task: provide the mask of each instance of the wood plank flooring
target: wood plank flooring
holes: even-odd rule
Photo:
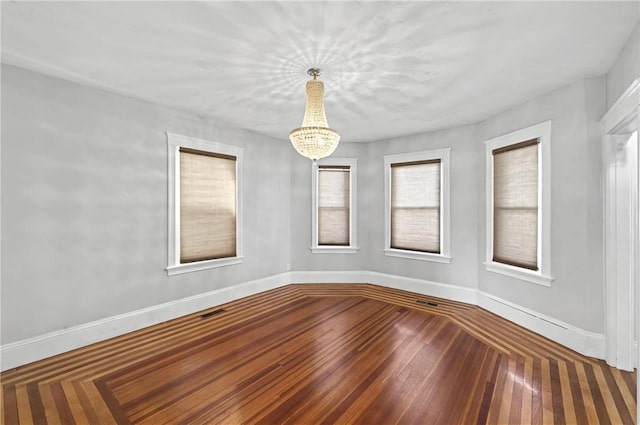
[[[233,302],[25,366],[2,374],[2,416],[4,424],[386,424],[636,424],[635,375],[608,367],[604,362],[583,356],[502,319],[478,307],[367,284],[291,285]],[[201,313],[224,309],[203,319]]]

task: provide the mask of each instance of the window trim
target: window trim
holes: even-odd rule
[[[356,221],[357,215],[357,158],[337,158],[329,157],[312,162],[311,168],[312,192],[312,230],[311,245],[310,249],[313,254],[352,254],[358,252],[357,237],[357,225]],[[350,243],[348,246],[338,245],[318,245],[318,174],[320,166],[349,166],[350,182],[349,204],[350,212],[349,223]]]
[[[243,149],[238,147],[202,139],[167,132],[168,175],[168,264],[166,268],[168,276],[236,264],[243,262],[242,231],[242,161]],[[179,178],[180,162],[179,151],[180,147],[218,154],[234,156],[236,160],[236,256],[188,263],[180,263],[180,230],[179,226],[180,214],[180,191]]]
[[[450,254],[450,155],[451,147],[418,152],[388,155],[384,155],[385,203],[385,243],[383,251],[386,256],[441,263],[451,263],[452,258]],[[440,218],[440,254],[391,248],[391,233],[390,214],[391,201],[390,176],[391,164],[422,161],[434,160],[438,158],[441,162],[441,178],[440,203],[441,207]]]
[[[551,121],[546,121],[541,123],[490,139],[485,141],[486,161],[486,194],[486,259],[484,263],[486,270],[540,285],[549,287],[554,279],[551,274],[551,230],[550,225],[551,203],[551,154],[550,150],[551,130]],[[493,150],[516,144],[530,139],[538,139],[538,159],[538,241],[537,245],[539,270],[535,271],[520,267],[505,264],[493,261]]]

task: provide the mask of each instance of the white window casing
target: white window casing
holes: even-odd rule
[[[327,157],[311,163],[312,199],[312,220],[311,251],[315,254],[348,254],[357,253],[358,249],[357,240],[357,158],[339,158]],[[348,173],[348,178],[349,182],[348,189],[348,208],[349,212],[348,225],[348,244],[322,244],[319,235],[319,222],[320,220],[319,209],[320,182],[319,175],[321,169],[330,170],[332,166],[341,172]]]
[[[241,263],[243,259],[242,240],[242,161],[243,149],[238,147],[215,142],[167,132],[168,162],[168,265],[166,269],[168,275],[172,275],[231,265]],[[199,261],[181,263],[180,232],[180,148],[183,148],[220,155],[235,157],[236,167],[236,188],[235,193],[236,231],[235,256]]]
[[[551,154],[550,150],[551,130],[551,121],[547,121],[485,141],[486,159],[486,253],[485,266],[486,270],[544,286],[550,286],[553,279],[551,272],[550,219],[551,179]],[[494,150],[521,143],[533,139],[538,139],[538,203],[537,226],[537,261],[538,271],[494,261]]]
[[[441,263],[450,263],[452,259],[450,243],[450,154],[451,148],[444,148],[418,152],[389,155],[384,156],[385,200],[385,245],[383,250],[386,256]],[[391,191],[392,179],[392,165],[435,160],[440,160],[440,195],[439,203],[440,207],[439,216],[439,253],[431,252],[424,252],[416,250],[392,248],[391,221],[392,195]]]

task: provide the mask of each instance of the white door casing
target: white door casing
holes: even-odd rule
[[[605,316],[606,362],[613,366],[625,370],[633,370],[639,361],[637,349],[634,349],[634,339],[637,339],[637,308],[639,296],[638,286],[640,265],[638,260],[640,236],[638,189],[639,185],[638,166],[639,160],[637,131],[640,120],[638,113],[640,98],[640,85],[637,79],[607,113],[602,119],[604,172],[604,231],[605,265]]]

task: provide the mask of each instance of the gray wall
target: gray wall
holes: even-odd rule
[[[603,257],[600,119],[605,111],[605,78],[596,77],[564,87],[517,106],[475,125],[363,144],[343,144],[335,156],[358,156],[358,233],[360,252],[356,255],[310,254],[311,193],[310,164],[303,159],[293,159],[292,174],[292,266],[294,270],[368,270],[478,289],[592,332],[603,332]],[[551,199],[552,260],[551,271],[555,279],[550,288],[485,271],[483,263],[485,256],[485,140],[547,120],[552,120],[551,161],[552,188]],[[383,155],[433,149],[451,146],[451,265],[384,256],[384,186]]]
[[[368,270],[468,287],[475,287],[477,250],[475,242],[477,231],[475,182],[476,167],[474,141],[474,125],[417,135],[370,143],[342,143],[333,157],[358,157],[358,177],[357,198],[358,212],[357,221],[359,250],[357,254],[312,254],[309,249],[311,242],[311,165],[307,159],[292,160],[292,270]],[[384,155],[428,150],[451,147],[451,254],[453,259],[451,264],[443,264],[384,256],[384,172],[383,159]]]
[[[364,144],[342,143],[334,156],[358,158],[358,237],[360,250],[356,255],[311,254],[311,163],[294,152],[289,143],[225,126],[218,122],[8,66],[2,67],[2,344],[287,271],[288,266],[293,270],[369,270],[479,289],[592,332],[603,332],[601,155],[599,121],[604,112],[610,75],[577,82],[512,108],[479,124]],[[552,273],[556,280],[550,289],[483,270],[485,232],[484,140],[547,120],[552,120]],[[167,277],[167,184],[166,131],[237,145],[245,148],[244,201],[245,261],[239,265]],[[440,264],[383,256],[384,197],[383,155],[451,147],[451,264]]]
[[[603,332],[603,227],[601,182],[602,172],[599,120],[604,113],[604,78],[599,77],[581,81],[546,94],[495,116],[479,124],[476,156],[480,165],[476,187],[480,206],[484,206],[485,198],[485,140],[548,120],[552,120],[551,141],[551,253],[552,259],[551,274],[555,279],[550,288],[486,271],[481,262],[486,258],[485,235],[485,208],[478,208],[478,285],[481,290],[592,332]]]
[[[477,248],[475,242],[477,231],[477,218],[475,214],[477,203],[474,184],[476,172],[476,162],[474,146],[475,126],[466,126],[429,133],[402,137],[369,144],[368,161],[364,172],[370,184],[365,188],[368,205],[369,240],[367,242],[370,247],[369,260],[369,270],[466,287],[476,287],[476,277],[475,266],[477,259]],[[451,147],[450,167],[451,249],[452,262],[447,264],[385,256],[383,252],[384,244],[384,174],[383,159],[385,155],[409,152],[414,152]]]
[[[294,153],[288,144],[249,132],[228,128],[209,120],[13,67],[2,66],[2,345],[7,343],[266,276],[284,272],[289,261],[290,167],[277,165],[289,163]],[[242,264],[168,277],[164,269],[167,265],[167,131],[244,147],[244,260]]]
[[[366,199],[363,195],[365,188],[369,186],[364,174],[367,143],[346,143],[342,142],[331,156],[338,158],[357,158],[357,186],[356,193],[357,213],[356,222],[359,251],[353,254],[311,254],[312,222],[312,211],[311,161],[297,154],[291,161],[291,265],[293,271],[310,271],[327,270],[332,271],[357,270],[368,270],[367,256],[370,249],[366,239],[369,230],[366,217],[368,213]]]
[[[627,40],[622,49],[614,64],[606,75],[607,108],[608,110],[624,92],[635,79],[640,77],[640,24],[637,24],[635,28]]]

